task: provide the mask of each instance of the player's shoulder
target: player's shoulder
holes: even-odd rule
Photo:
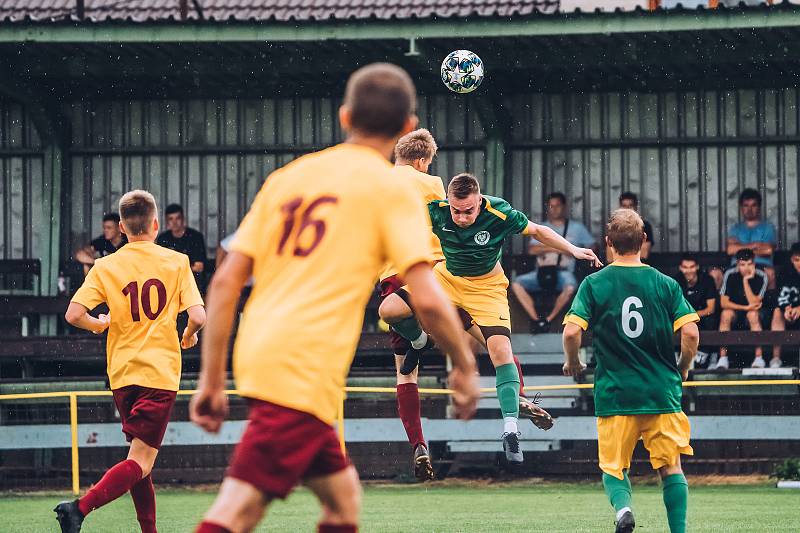
[[[505,221],[514,210],[510,203],[504,199],[500,197],[485,195],[483,195],[485,211],[490,214]]]

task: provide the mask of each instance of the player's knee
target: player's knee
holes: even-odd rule
[[[729,309],[723,309],[722,312],[720,316],[721,322],[725,322],[728,323],[732,321],[735,315],[734,311]]]
[[[760,328],[760,320],[758,311],[754,311],[750,310],[752,311],[748,311],[746,315],[747,319],[751,326],[759,326]]]
[[[338,492],[335,499],[323,506],[323,522],[333,524],[358,524],[362,500],[362,490],[360,484],[355,480],[348,489]]]
[[[411,311],[405,303],[399,296],[392,294],[387,297],[379,306],[378,311],[379,317],[389,324],[395,323],[411,315]]]

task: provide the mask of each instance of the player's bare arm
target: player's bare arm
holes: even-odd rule
[[[454,389],[454,401],[459,419],[469,419],[474,415],[480,394],[476,372],[475,362],[463,335],[461,325],[454,308],[447,299],[432,273],[428,265],[421,263],[412,267],[406,272],[404,277],[409,286],[414,309],[421,322],[436,339],[438,344],[453,362],[454,368],[449,377],[450,386]]]
[[[523,234],[532,236],[544,246],[563,253],[568,254],[579,260],[587,260],[591,261],[593,266],[598,267],[602,266],[602,262],[598,258],[593,250],[586,248],[581,248],[574,245],[554,231],[546,226],[534,223],[529,221],[528,225]]]
[[[579,352],[582,341],[582,336],[583,330],[577,325],[573,323],[567,323],[564,328],[562,340],[565,358],[565,362],[563,366],[563,375],[568,376],[577,377],[586,369],[586,365],[580,361]]]
[[[190,405],[190,417],[193,422],[207,431],[214,433],[218,432],[227,413],[227,398],[224,391],[226,379],[226,364],[228,348],[241,291],[252,274],[253,260],[246,255],[232,251],[226,258],[210,284],[207,301],[207,313],[211,319],[205,333],[201,353],[201,370],[198,382],[198,390]]]
[[[188,323],[182,335],[181,346],[184,349],[189,349],[196,345],[198,341],[198,331],[203,328],[206,322],[206,315],[204,307],[201,305],[190,306],[187,310],[188,318]]]
[[[65,314],[65,320],[71,325],[85,330],[95,334],[101,334],[110,326],[110,314],[100,314],[98,318],[93,317],[88,313],[88,309],[81,304],[71,301]]]
[[[742,278],[744,293],[747,299],[749,305],[745,306],[746,310],[756,310],[760,308],[762,303],[762,298],[754,293],[750,285],[749,281],[755,277],[755,268],[753,265]]]
[[[681,351],[678,365],[683,381],[688,380],[688,372],[692,362],[696,356],[699,344],[699,329],[696,322],[690,322],[680,327],[681,347]]]

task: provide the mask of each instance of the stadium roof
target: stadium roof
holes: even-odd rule
[[[547,14],[558,13],[560,0],[305,0],[189,0],[185,2],[174,0],[84,0],[84,18],[95,22],[121,20],[140,22],[166,20],[195,20],[202,19],[222,21],[227,20],[254,21],[310,21],[428,18],[500,17],[523,16],[538,13]],[[0,19],[8,21],[59,21],[79,18],[76,0],[0,0]],[[185,11],[180,9],[183,2]]]

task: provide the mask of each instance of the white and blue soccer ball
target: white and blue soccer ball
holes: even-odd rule
[[[481,59],[474,53],[468,50],[455,50],[449,54],[442,63],[441,68],[441,77],[444,84],[452,91],[462,94],[469,93],[477,89],[483,81],[484,74],[483,63]]]

